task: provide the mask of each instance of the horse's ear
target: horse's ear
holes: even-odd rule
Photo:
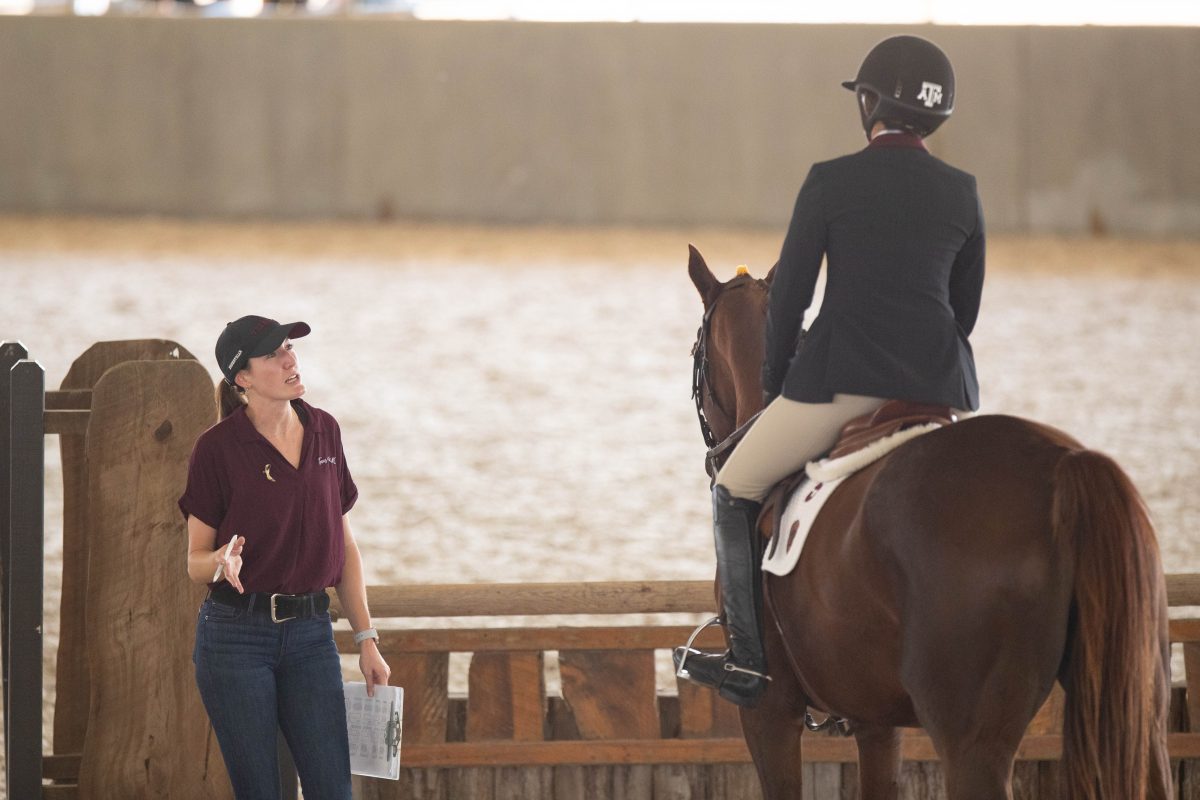
[[[711,271],[703,257],[694,245],[689,244],[689,259],[688,268],[689,276],[699,292],[706,306],[713,295],[720,287],[720,282]]]
[[[772,284],[775,273],[778,266],[778,260],[772,267],[764,279],[768,286]]]

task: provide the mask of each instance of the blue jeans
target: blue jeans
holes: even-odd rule
[[[350,761],[341,671],[328,614],[276,623],[257,610],[233,608],[207,599],[200,608],[193,657],[198,688],[215,731],[237,800],[278,800],[280,795],[276,729],[283,732],[295,762],[305,797],[311,800],[351,800]]]

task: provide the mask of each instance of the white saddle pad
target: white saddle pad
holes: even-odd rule
[[[817,481],[809,477],[795,489],[789,498],[781,519],[780,526],[768,544],[762,564],[763,571],[782,576],[789,574],[798,561],[806,536],[822,507],[845,476],[829,481]]]
[[[915,437],[942,427],[940,423],[930,423],[903,430],[875,442],[860,450],[837,459],[809,463],[806,467],[808,478],[796,488],[788,499],[777,531],[768,544],[762,563],[762,570],[779,576],[788,575],[798,562],[807,534],[824,504],[844,479]]]

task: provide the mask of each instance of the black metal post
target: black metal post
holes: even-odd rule
[[[8,792],[10,798],[39,798],[42,791],[43,612],[44,502],[44,369],[35,361],[21,360],[11,368],[9,400],[10,469],[9,516],[11,523],[5,580],[9,587],[10,623],[6,644],[11,672],[5,701],[10,731],[6,737]]]
[[[9,598],[9,573],[8,564],[10,533],[9,498],[11,469],[10,404],[11,367],[19,361],[28,357],[28,350],[18,341],[0,342],[0,642],[7,644],[8,638],[10,607]],[[0,660],[0,689],[4,698],[8,697],[9,669],[9,650],[5,645]],[[5,741],[9,741],[9,712],[5,707],[3,726]]]

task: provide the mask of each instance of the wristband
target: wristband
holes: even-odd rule
[[[377,643],[379,639],[379,634],[375,628],[371,627],[354,634],[354,641],[355,645],[359,645],[368,639],[374,639]]]

